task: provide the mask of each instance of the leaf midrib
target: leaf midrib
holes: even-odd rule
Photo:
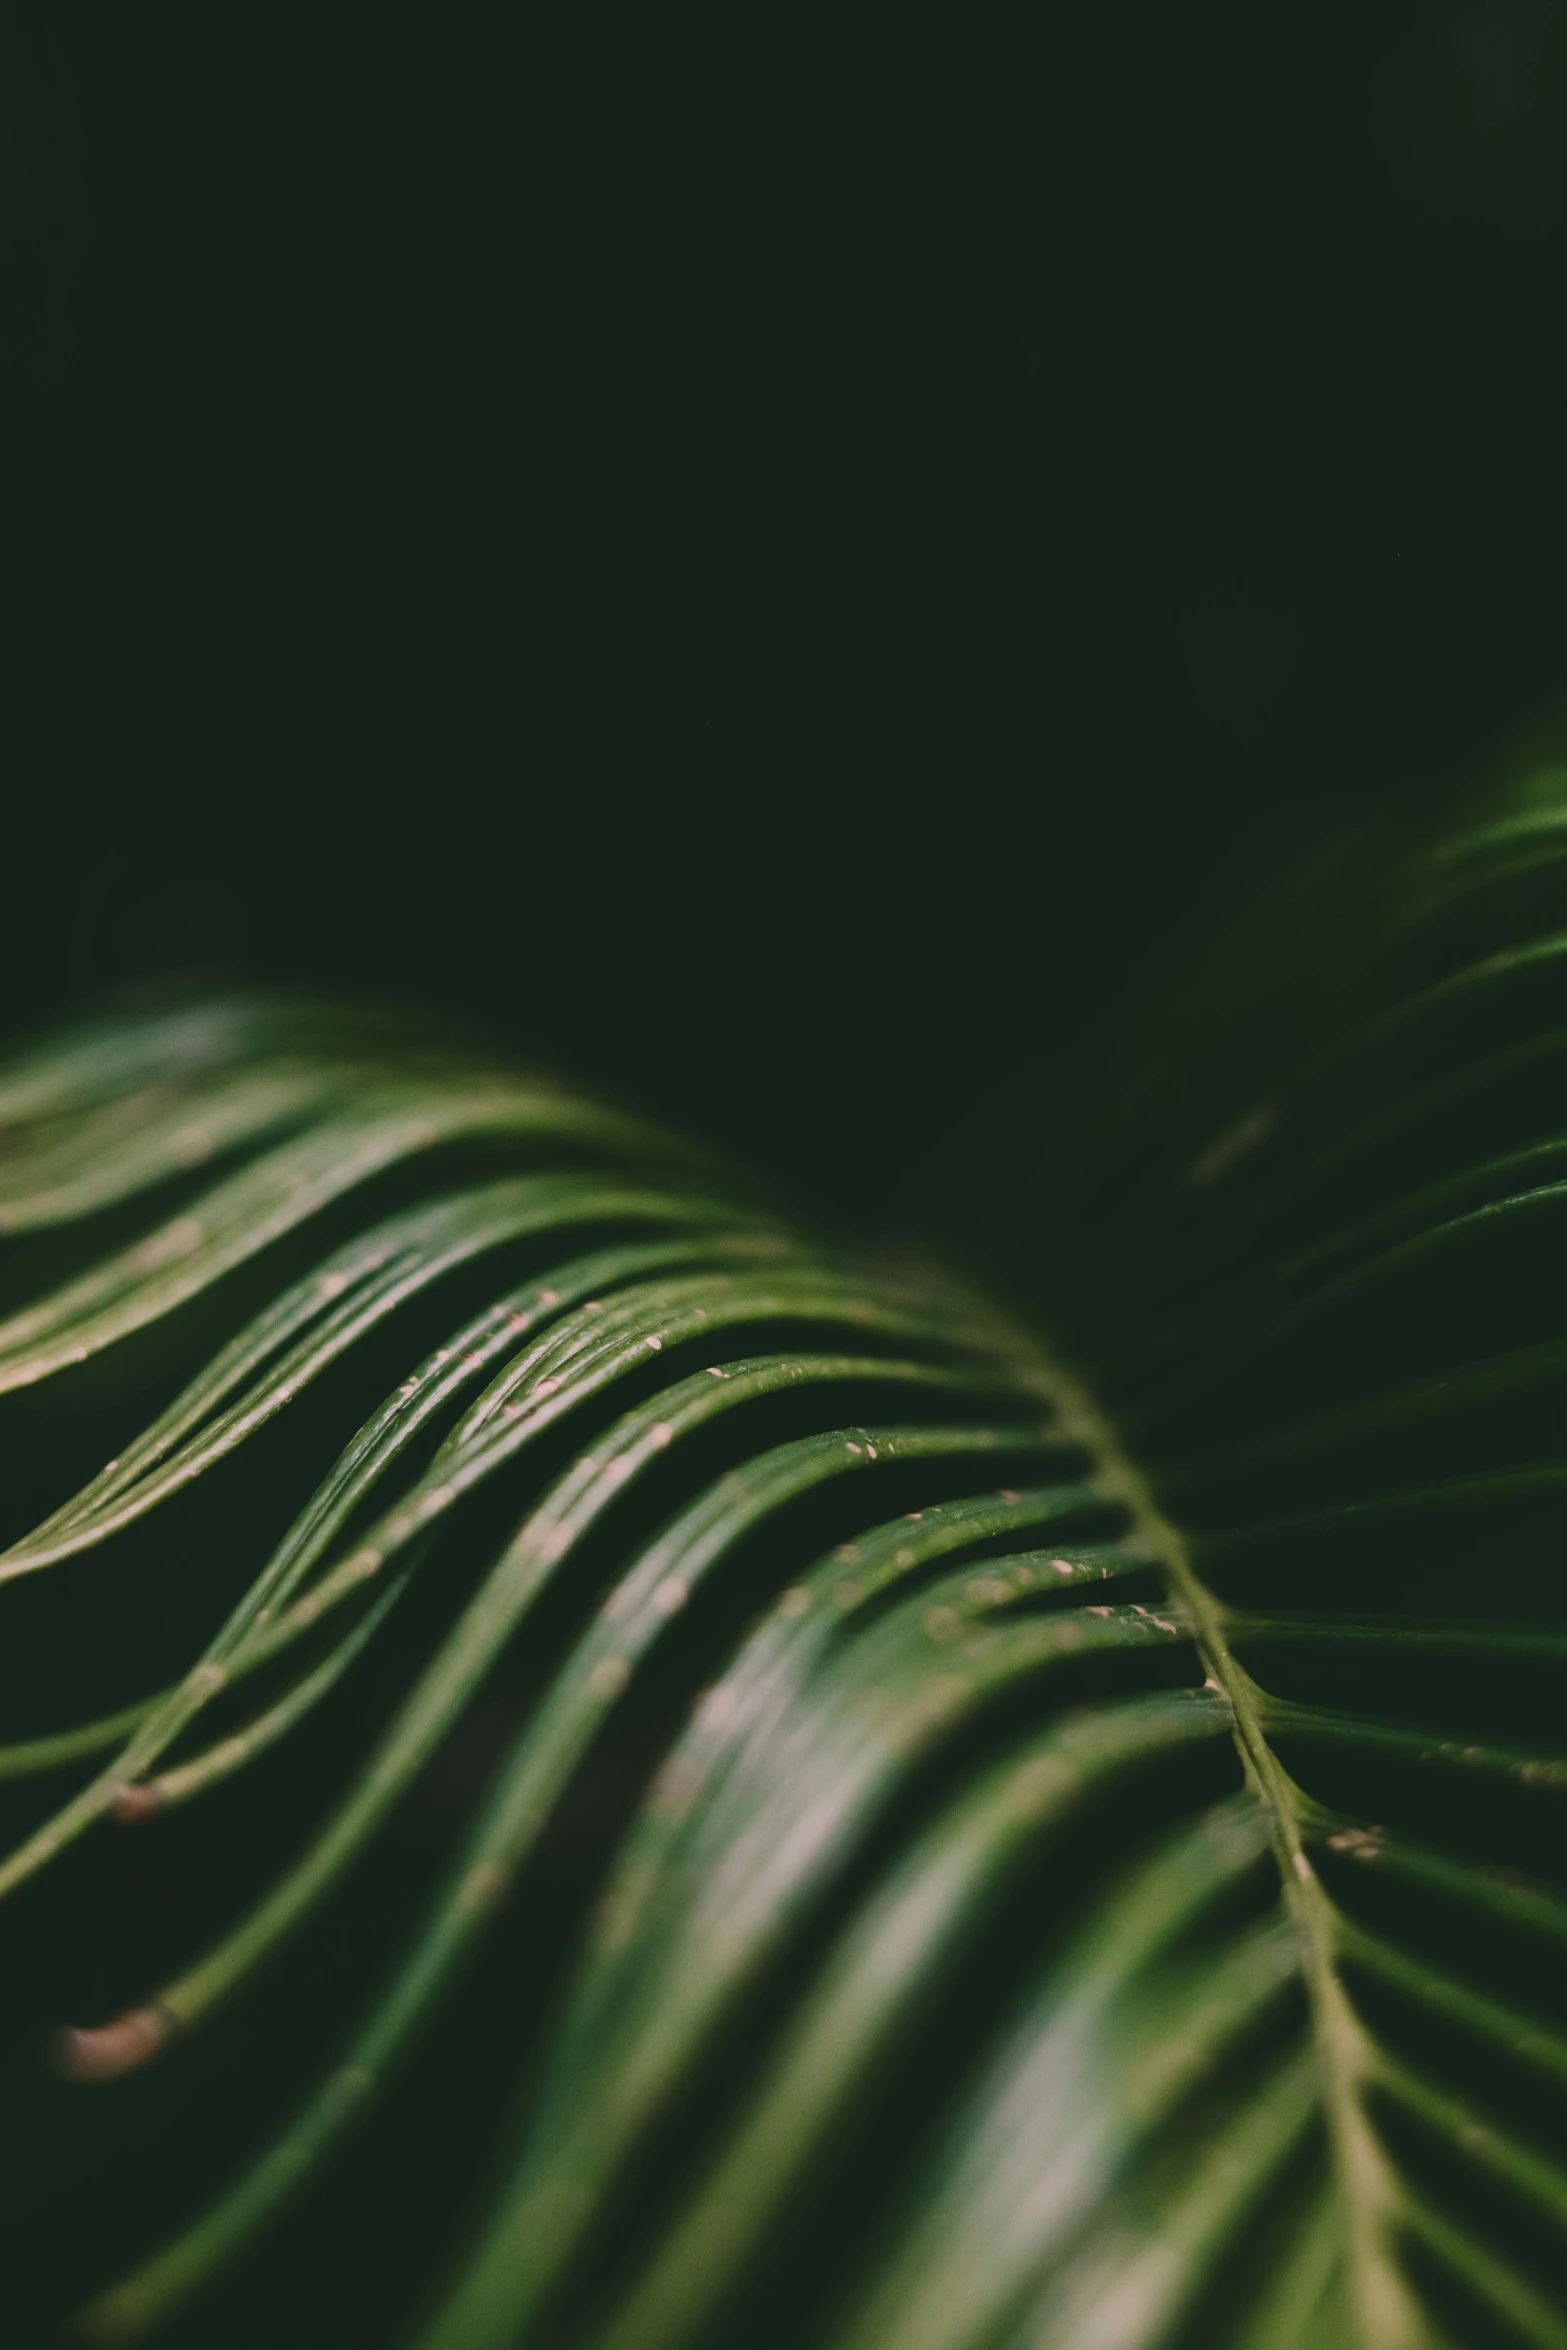
[[[1365,2350],[1424,2350],[1430,2337],[1391,2252],[1391,2227],[1406,2203],[1363,2107],[1362,2092],[1375,2078],[1376,2059],[1339,1976],[1340,1937],[1336,1912],[1306,1853],[1303,1833],[1309,1808],[1268,1743],[1257,1688],[1229,1645],[1225,1611],[1196,1571],[1185,1534],[1159,1507],[1146,1476],[1123,1447],[1116,1427],[1082,1379],[1050,1350],[1045,1352],[1043,1380],[1065,1435],[1081,1444],[1093,1465],[1092,1484],[1129,1513],[1128,1538],[1146,1545],[1165,1573],[1170,1600],[1185,1611],[1208,1683],[1228,1704],[1233,1736],[1247,1783],[1263,1808],[1285,1902],[1298,1933],[1332,2161],[1338,2175],[1353,2305]]]

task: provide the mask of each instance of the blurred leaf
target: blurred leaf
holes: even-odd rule
[[[1566,767],[1545,743],[1482,799],[1245,923],[1179,988],[1038,1187],[1056,1267],[1049,1346],[921,1260],[857,1258],[787,1225],[720,1169],[639,1122],[384,1015],[265,996],[110,1016],[37,1045],[0,1072],[0,1206],[12,1259],[0,1368],[20,1446],[3,1576],[19,1627],[0,1773],[15,1820],[0,1891],[36,1903],[119,1822],[157,1839],[188,1818],[227,1887],[143,1935],[119,2016],[59,2035],[68,2078],[177,2084],[123,2222],[81,2229],[67,2278],[91,2340],[238,2338],[240,2293],[353,2341],[358,2317],[318,2302],[288,2230],[313,2207],[357,2274],[342,2182],[387,2144],[433,2184],[456,2150],[392,2130],[431,2033],[471,2081],[459,2202],[408,2237],[398,2337],[427,2350],[696,2350],[808,2340],[855,2350],[1402,2350],[1567,2341],[1567,2082],[1563,1534],[1567,1169],[1554,1078],[1567,1052]],[[287,2055],[276,2089],[231,2054],[217,2017],[273,2014]],[[274,1788],[281,1832],[254,1860],[235,1795]],[[36,2192],[73,2205],[81,2139],[67,2131]],[[523,1971],[511,2008],[485,1952]]]

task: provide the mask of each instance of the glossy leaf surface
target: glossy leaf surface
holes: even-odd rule
[[[37,2212],[92,2192],[67,2275],[40,2258],[17,2291],[42,2313],[81,2299],[91,2340],[195,2343],[310,2317],[310,2242],[348,2279],[332,2337],[440,2350],[692,2350],[819,2341],[835,2350],[1446,2350],[1567,2343],[1567,1611],[1560,1596],[1567,1517],[1567,1160],[1556,1076],[1567,1061],[1567,800],[1542,769],[1220,950],[1068,1135],[1039,1203],[1059,1268],[1036,1333],[921,1262],[859,1259],[786,1224],[724,1170],[611,1110],[379,1016],[258,998],[110,1018],[40,1045],[0,1074],[0,1219],[10,1236],[0,1355],[12,1449],[0,1876],[26,2006],[44,1976],[107,1994],[55,2043],[63,2084],[38,2091]],[[393,2304],[370,2289],[357,2173],[406,2183]],[[171,1837],[187,1885],[117,1939],[99,1857],[122,1889]],[[90,2150],[113,2100],[141,2098],[161,2131],[152,2163]],[[47,1973],[50,1935],[94,1917],[94,1962]]]

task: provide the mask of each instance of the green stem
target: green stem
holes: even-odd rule
[[[1079,1380],[1056,1360],[1047,1369],[1063,1433],[1077,1438],[1095,1464],[1095,1484],[1128,1511],[1131,1538],[1160,1558],[1173,1600],[1186,1611],[1210,1686],[1225,1697],[1246,1779],[1264,1808],[1285,1895],[1302,1942],[1303,1970],[1319,2055],[1326,2120],[1342,2185],[1354,2304],[1364,2340],[1384,2350],[1419,2350],[1428,2332],[1393,2257],[1391,2237],[1401,2198],[1366,2113],[1362,2095],[1373,2074],[1373,2053],[1338,1976],[1338,1916],[1304,1848],[1305,1803],[1267,1742],[1260,1692],[1230,1648],[1224,1610],[1197,1574],[1185,1536],[1161,1511],[1145,1477],[1125,1451],[1110,1420]]]

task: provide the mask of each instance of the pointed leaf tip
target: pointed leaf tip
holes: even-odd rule
[[[63,2077],[86,2085],[111,2081],[142,2067],[162,2052],[173,2036],[174,2020],[163,2008],[151,2005],[127,2011],[103,2027],[92,2028],[65,2027],[57,2034],[51,2051],[54,2069]]]

